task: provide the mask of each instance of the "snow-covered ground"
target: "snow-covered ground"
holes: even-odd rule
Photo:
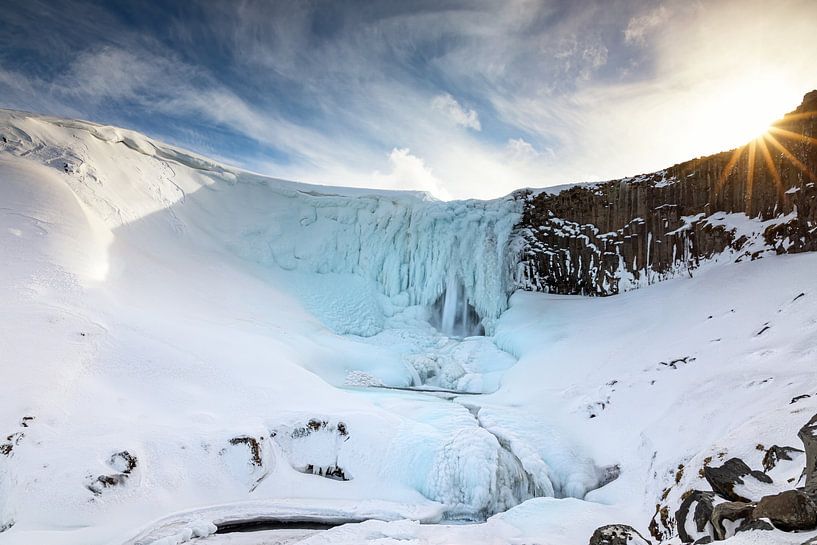
[[[0,528],[0,543],[76,544],[261,543],[523,543],[585,545],[596,526],[627,522],[645,534],[657,504],[675,506],[686,489],[704,486],[698,472],[707,457],[739,456],[755,468],[761,465],[758,444],[799,446],[795,431],[817,411],[817,255],[780,256],[742,263],[712,262],[694,274],[607,299],[514,293],[507,247],[519,207],[512,199],[442,203],[421,195],[311,186],[265,178],[233,169],[121,129],[2,111],[0,118],[0,367],[4,381],[0,418],[4,449],[0,449]],[[340,522],[376,519],[325,530],[289,530],[211,535],[217,525],[261,517]],[[448,308],[471,308],[483,318],[488,337],[456,338],[443,314],[455,286],[458,295]],[[729,543],[801,543],[782,533],[748,534],[734,537]]]

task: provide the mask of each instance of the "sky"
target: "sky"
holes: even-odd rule
[[[737,147],[762,132],[769,123],[797,106],[805,93],[817,87],[812,53],[817,49],[817,2],[810,0],[755,1],[565,0],[308,1],[118,1],[29,0],[5,3],[0,14],[0,106],[126,127],[231,164],[275,177],[329,185],[425,190],[440,199],[495,198],[520,188],[612,179],[656,170],[690,158]]]

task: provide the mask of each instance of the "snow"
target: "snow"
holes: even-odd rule
[[[645,531],[658,502],[674,510],[686,489],[707,489],[698,470],[736,455],[760,469],[764,445],[799,446],[795,433],[817,410],[817,386],[812,365],[817,354],[817,254],[776,256],[754,261],[712,260],[690,278],[679,278],[607,299],[512,293],[507,249],[519,207],[512,199],[442,203],[419,194],[318,187],[276,180],[234,169],[122,129],[3,111],[0,120],[0,301],[0,365],[9,384],[0,403],[0,426],[12,449],[0,458],[0,526],[14,524],[0,538],[10,544],[263,543],[505,543],[583,544],[600,524],[625,523]],[[324,531],[293,530],[211,535],[218,524],[261,517],[349,523]],[[448,309],[475,307],[488,336],[468,336],[445,311],[445,294],[455,298]],[[787,488],[803,468],[800,458],[771,470],[775,491]],[[780,532],[739,534],[724,543],[800,543]],[[758,221],[718,214],[708,221],[755,234]],[[113,454],[125,451],[138,459],[132,472]],[[90,491],[101,475],[122,483]],[[322,476],[341,469],[347,480]]]

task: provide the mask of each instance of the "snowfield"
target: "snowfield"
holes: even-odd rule
[[[321,187],[277,180],[234,169],[126,130],[0,110],[0,366],[4,384],[0,413],[0,544],[119,545],[317,543],[453,543],[585,545],[597,526],[628,523],[647,537],[654,514],[665,543],[680,543],[672,524],[660,526],[661,508],[674,512],[687,489],[709,489],[698,471],[736,455],[757,469],[769,445],[801,447],[796,431],[817,411],[817,255],[778,256],[747,262],[711,261],[687,278],[679,278],[605,299],[514,292],[512,238],[520,207],[515,200],[438,202],[422,194]],[[335,528],[268,529],[245,533],[214,533],[224,525],[267,520],[324,522]],[[813,533],[742,532],[724,544],[801,544]],[[788,490],[801,475],[803,459],[776,467],[770,491]],[[487,336],[468,336],[468,313],[480,316]]]

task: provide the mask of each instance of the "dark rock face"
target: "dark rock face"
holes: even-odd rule
[[[687,532],[687,521],[692,510],[695,530],[699,533],[705,532],[707,526],[710,522],[713,509],[714,493],[695,490],[687,496],[681,504],[675,515],[679,537],[683,543],[691,543],[695,539]]]
[[[728,537],[724,522],[726,520],[734,522],[746,519],[750,519],[755,508],[755,504],[742,502],[730,502],[732,501],[719,504],[714,508],[712,515],[712,523],[716,540],[723,540]]]
[[[712,488],[717,494],[726,499],[735,502],[751,502],[752,498],[746,498],[742,496],[734,490],[735,484],[745,484],[745,479],[755,479],[761,482],[769,484],[773,482],[771,478],[762,472],[753,470],[741,460],[738,458],[731,458],[719,467],[710,467],[708,466],[704,468],[704,476]]]
[[[817,507],[808,495],[798,490],[790,490],[776,495],[763,497],[757,505],[752,514],[753,520],[768,519],[776,527],[785,531],[798,531],[814,529],[817,525]]]
[[[813,498],[817,500],[817,414],[799,431],[798,436],[802,441],[804,445],[806,454],[806,464],[805,473],[806,477],[805,492]]]
[[[691,274],[701,261],[732,248],[740,259],[753,259],[766,252],[789,253],[817,250],[817,114],[817,90],[806,95],[801,106],[778,123],[769,134],[737,150],[691,160],[654,173],[601,183],[576,186],[556,194],[520,192],[516,196],[524,201],[523,216],[517,227],[520,260],[516,275],[517,285],[524,289],[562,294],[613,295],[630,284],[641,285],[680,275]],[[747,240],[717,220],[729,213],[744,213],[751,218],[776,221],[766,226],[759,240]]]
[[[614,524],[601,527],[595,530],[589,542],[589,545],[653,545],[650,541],[646,539],[633,528],[627,525],[619,524]]]

